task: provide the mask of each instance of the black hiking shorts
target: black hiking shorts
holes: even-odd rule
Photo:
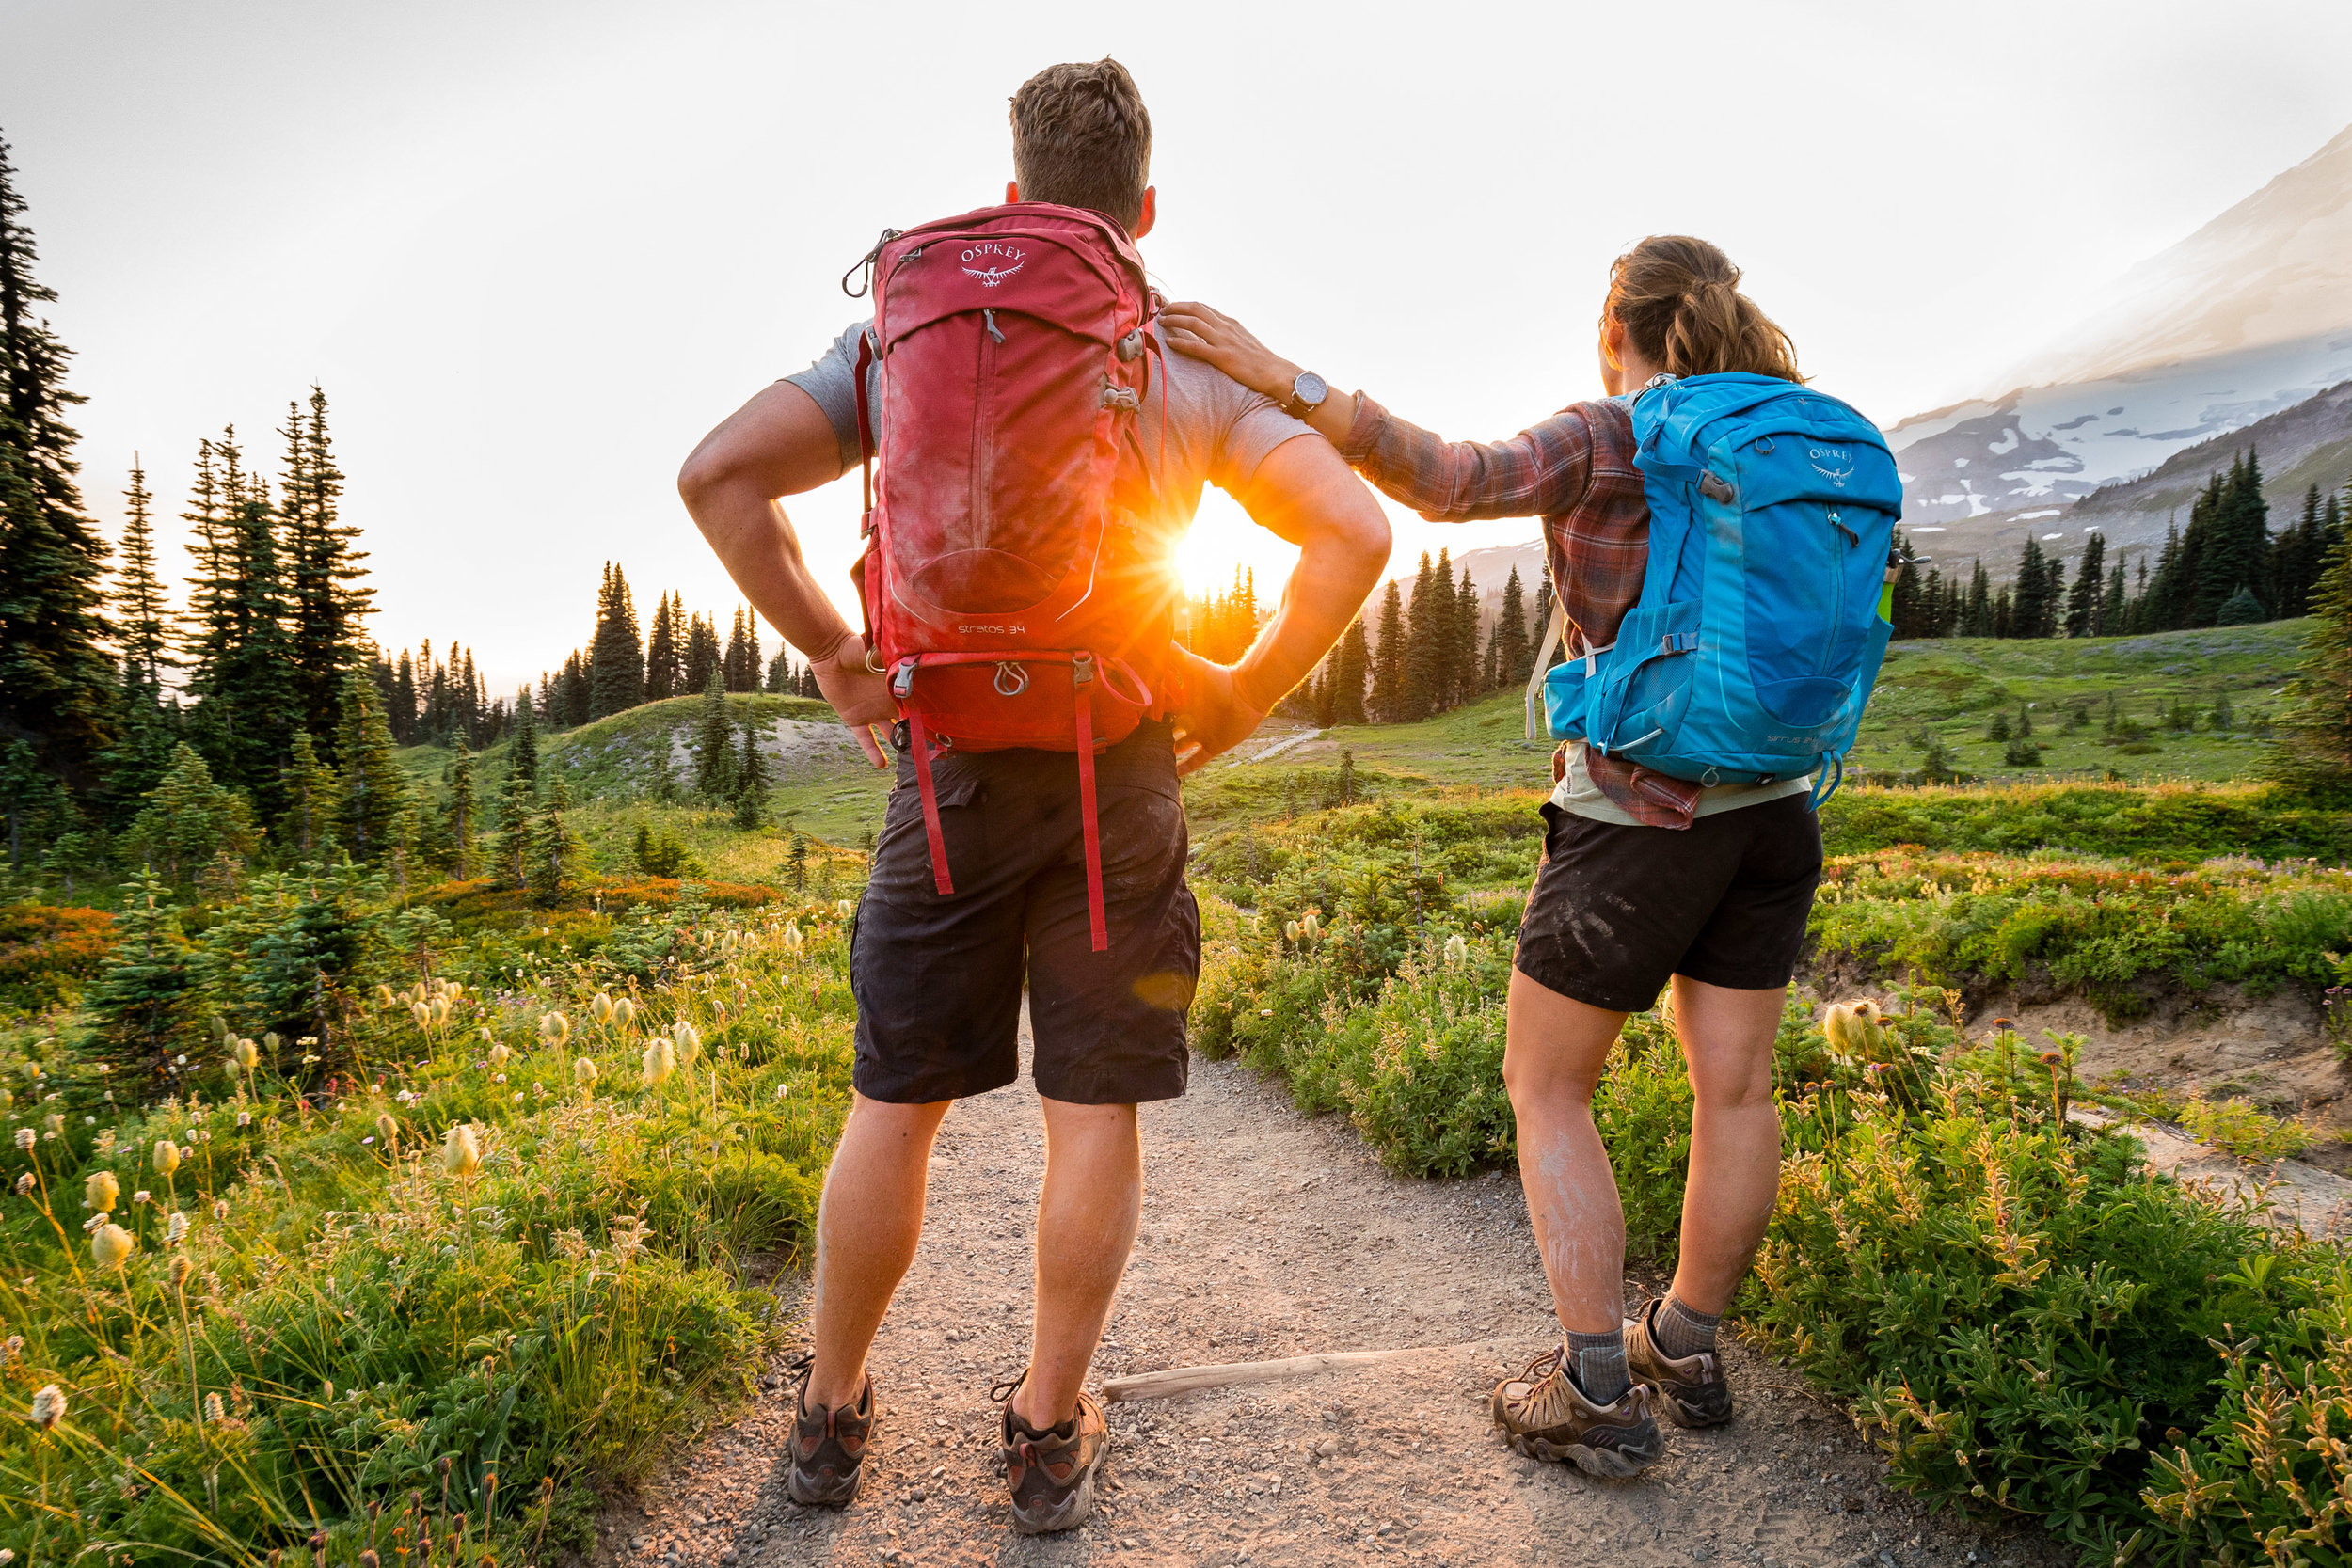
[[[1524,911],[1515,963],[1518,971],[1553,991],[1613,1012],[1647,1011],[1674,974],[1729,989],[1765,990],[1788,985],[1801,954],[1823,858],[1820,828],[1808,796],[1799,794],[1696,818],[1687,830],[1605,822],[1570,814],[1547,802],[1544,856]]]
[[[931,769],[954,893],[937,892],[912,756],[903,753],[852,936],[850,976],[857,1007],[853,1084],[859,1093],[882,1102],[925,1103],[985,1093],[1015,1081],[1019,1018],[1025,980],[1034,1042],[1034,1081],[1042,1097],[1073,1103],[1121,1104],[1180,1097],[1187,1085],[1186,1013],[1198,978],[1200,944],[1198,907],[1184,879],[1188,843],[1168,725],[1149,721],[1096,759],[1096,792],[1109,951],[1092,952],[1076,755],[1028,750],[939,754]]]

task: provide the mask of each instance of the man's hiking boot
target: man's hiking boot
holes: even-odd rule
[[[875,1421],[873,1381],[869,1372],[853,1405],[809,1408],[805,1397],[814,1356],[803,1356],[790,1368],[802,1373],[795,1398],[795,1420],[787,1490],[793,1501],[803,1506],[842,1507],[852,1501],[860,1486],[863,1461]]]
[[[1628,1372],[1637,1384],[1649,1386],[1672,1421],[1684,1428],[1710,1427],[1727,1421],[1733,1413],[1731,1391],[1717,1353],[1703,1352],[1679,1359],[1667,1357],[1656,1345],[1652,1325],[1663,1297],[1648,1302],[1625,1327]]]
[[[1003,1403],[1001,1447],[1015,1530],[1029,1535],[1064,1531],[1084,1523],[1092,1512],[1096,1481],[1109,1451],[1107,1422],[1099,1402],[1081,1390],[1073,1418],[1042,1432],[1032,1428],[1012,1411],[1012,1396],[1028,1374],[996,1386],[990,1396]]]
[[[1565,1367],[1565,1349],[1556,1349],[1535,1359],[1518,1376],[1497,1385],[1491,1401],[1495,1419],[1504,1428],[1513,1449],[1540,1461],[1566,1461],[1594,1475],[1615,1478],[1630,1477],[1664,1453],[1664,1436],[1649,1411],[1650,1391],[1636,1382],[1612,1404],[1596,1404],[1578,1387]]]

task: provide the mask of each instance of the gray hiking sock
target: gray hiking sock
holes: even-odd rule
[[[1566,1361],[1575,1384],[1589,1400],[1599,1405],[1613,1404],[1630,1386],[1622,1329],[1600,1334],[1565,1334]]]
[[[1677,1361],[1697,1354],[1714,1351],[1722,1314],[1706,1314],[1694,1311],[1670,1293],[1661,1303],[1651,1321],[1652,1341],[1662,1354]]]

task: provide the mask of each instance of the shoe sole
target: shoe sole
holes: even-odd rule
[[[1093,1510],[1095,1482],[1108,1456],[1109,1447],[1106,1442],[1098,1451],[1093,1463],[1080,1475],[1059,1499],[1047,1506],[1025,1509],[1017,1497],[1013,1499],[1011,1513],[1012,1526],[1019,1534],[1037,1535],[1065,1531],[1086,1522]]]
[[[1523,1455],[1542,1462],[1565,1462],[1589,1474],[1608,1479],[1625,1479],[1633,1476],[1662,1456],[1665,1448],[1661,1442],[1656,1451],[1645,1455],[1613,1448],[1597,1448],[1581,1444],[1557,1445],[1546,1439],[1524,1434],[1511,1434],[1510,1447]]]
[[[797,1466],[790,1469],[787,1476],[787,1494],[795,1503],[804,1507],[845,1507],[854,1499],[862,1481],[862,1464],[847,1477],[837,1481],[829,1488],[804,1479]]]

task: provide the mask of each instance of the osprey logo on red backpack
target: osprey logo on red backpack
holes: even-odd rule
[[[963,249],[961,258],[965,273],[989,288],[997,287],[1008,277],[1020,271],[1025,263],[1025,253],[1017,246],[996,242],[987,242]],[[986,265],[993,261],[1009,261],[1011,265]],[[984,263],[976,267],[975,261]]]

